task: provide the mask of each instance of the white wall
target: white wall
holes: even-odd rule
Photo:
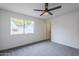
[[[77,11],[63,15],[53,18],[52,19],[52,35],[51,33],[52,38],[51,38],[53,42],[55,42],[65,45],[79,49],[79,11]]]
[[[0,50],[2,50],[15,47],[18,46],[27,44],[32,43],[37,41],[46,40],[46,22],[45,24],[44,20],[38,19],[33,17],[27,16],[13,12],[8,11],[0,9]],[[34,21],[35,23],[34,29],[35,33],[33,34],[26,34],[14,35],[10,35],[10,18],[12,17],[24,19],[30,19]]]

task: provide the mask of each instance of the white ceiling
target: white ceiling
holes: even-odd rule
[[[79,10],[79,3],[49,3],[49,9],[59,5],[63,6],[62,7],[62,8],[52,11],[51,12],[55,15],[50,16],[52,15],[43,16],[45,15],[41,16],[39,15],[43,12],[38,11],[34,11],[34,9],[44,9],[45,5],[44,7],[44,3],[15,3],[17,4],[13,3],[0,3],[0,8],[8,10],[15,12],[21,13],[27,15],[35,17],[42,19],[46,19],[51,18],[51,17],[60,15],[71,12],[76,11],[74,10]]]

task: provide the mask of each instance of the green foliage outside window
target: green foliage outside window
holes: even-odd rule
[[[25,25],[29,25],[33,23],[32,22],[31,20],[27,20],[19,19],[13,19],[10,21],[14,23],[18,26],[23,26],[25,23]]]

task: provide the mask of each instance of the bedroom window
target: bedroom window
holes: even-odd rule
[[[11,18],[10,25],[11,23],[11,35],[19,34],[23,34],[34,33],[34,22],[31,20],[27,20],[15,18]]]
[[[34,33],[34,22],[30,20],[25,20],[25,31],[26,35],[28,33]]]

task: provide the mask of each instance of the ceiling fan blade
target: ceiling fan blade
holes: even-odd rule
[[[44,12],[39,16],[41,16],[46,12]]]
[[[45,11],[43,10],[33,9],[35,10],[33,11]]]
[[[51,15],[54,15],[50,12],[47,12]]]
[[[45,9],[48,9],[48,3],[45,3]]]
[[[48,11],[56,10],[57,9],[61,8],[61,6],[57,6],[57,7],[49,9]]]

